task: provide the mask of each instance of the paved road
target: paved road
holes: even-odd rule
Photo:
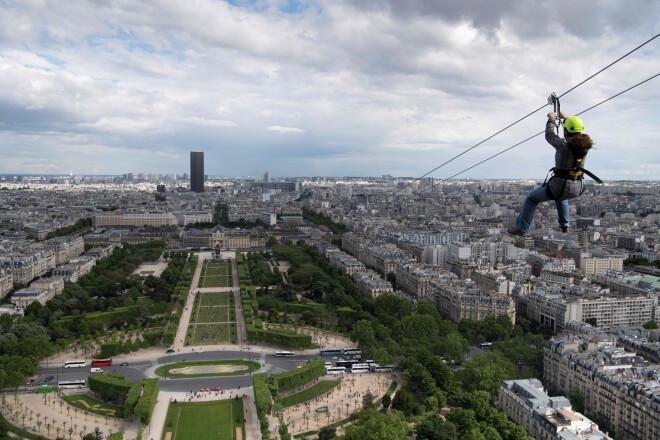
[[[303,354],[290,358],[277,357],[273,354],[260,351],[240,351],[218,350],[216,351],[195,351],[166,354],[156,358],[130,362],[127,367],[118,365],[123,361],[121,357],[113,359],[115,365],[108,367],[102,367],[105,372],[114,371],[123,374],[129,381],[136,381],[150,377],[157,377],[154,372],[158,366],[176,362],[211,360],[221,360],[236,359],[255,360],[261,364],[260,372],[276,373],[293,369],[309,360],[317,358],[319,355],[309,354]],[[160,378],[160,388],[165,391],[187,391],[204,387],[208,388],[217,386],[225,389],[252,386],[252,378],[250,374],[244,376],[216,377],[181,379]],[[86,379],[90,372],[90,367],[76,368],[65,368],[60,364],[53,366],[43,366],[37,369],[37,384],[42,384],[47,376],[54,376],[50,384],[56,385],[58,381]]]

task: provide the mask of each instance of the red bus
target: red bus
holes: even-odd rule
[[[112,359],[95,359],[91,361],[91,367],[111,366],[112,364]]]

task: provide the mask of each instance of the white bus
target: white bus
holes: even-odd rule
[[[83,360],[73,360],[71,361],[65,361],[64,364],[64,368],[75,368],[86,367],[87,365],[87,361]]]
[[[326,367],[326,374],[329,375],[337,375],[345,373],[346,369],[345,367]]]
[[[371,364],[369,368],[372,373],[386,372],[390,372],[394,371],[395,366],[391,365],[385,365]]]
[[[86,387],[86,381],[84,380],[74,380],[70,381],[62,381],[58,382],[58,388],[66,389],[69,388],[82,388]]]
[[[357,368],[353,367],[350,371],[352,374],[367,373],[371,372],[370,371],[369,368],[363,367]]]
[[[362,350],[358,348],[344,348],[343,350],[343,354],[346,355],[360,355],[362,354]]]
[[[275,356],[280,357],[292,357],[296,355],[292,352],[288,351],[280,351],[275,353]]]
[[[359,369],[367,369],[369,368],[369,364],[365,363],[357,363],[355,364],[354,364],[350,367],[352,370]]]

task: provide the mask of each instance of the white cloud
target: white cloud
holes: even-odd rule
[[[186,152],[193,147],[206,150],[209,174],[256,174],[262,166],[253,157],[273,162],[273,174],[383,174],[420,175],[541,105],[552,90],[560,94],[660,30],[659,2],[637,2],[633,19],[623,15],[617,5],[587,0],[588,18],[578,22],[540,1],[527,8],[515,2],[461,2],[309,0],[295,13],[281,12],[288,2],[265,0],[238,7],[213,0],[103,3],[73,0],[65,2],[20,2],[0,5],[0,166],[0,173],[68,169],[71,158],[57,154],[57,148],[90,146],[74,172],[122,173],[128,171],[183,172]],[[608,179],[635,175],[635,163],[608,168],[626,145],[626,153],[644,163],[657,163],[660,80],[655,80],[584,116],[599,149],[589,160],[594,168],[607,168]],[[579,111],[658,71],[659,39],[565,97],[561,103],[568,112]],[[543,175],[552,163],[552,153],[542,139],[531,142],[467,174],[486,177],[531,177]],[[443,178],[544,128],[544,110],[436,173]],[[152,155],[149,161],[140,160],[144,151],[169,151],[167,156]],[[275,136],[267,132],[301,134],[305,136]],[[120,148],[137,154],[114,154]]]
[[[304,131],[305,130],[299,128],[293,127],[286,127],[280,126],[274,125],[276,126],[271,126],[267,127],[268,130],[283,133],[303,133]]]

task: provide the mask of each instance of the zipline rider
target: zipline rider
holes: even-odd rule
[[[525,236],[532,223],[538,204],[542,202],[554,200],[556,205],[559,225],[562,232],[567,233],[570,225],[569,208],[568,200],[578,197],[584,192],[583,178],[585,173],[598,182],[603,183],[599,178],[583,168],[584,159],[593,145],[593,140],[584,132],[584,124],[581,118],[577,116],[567,117],[561,110],[558,117],[563,121],[564,139],[554,132],[557,124],[555,111],[548,113],[548,120],[546,124],[545,137],[548,143],[556,149],[555,160],[555,166],[548,171],[553,173],[552,177],[546,179],[543,185],[536,188],[527,195],[514,227],[508,230],[511,235]]]

